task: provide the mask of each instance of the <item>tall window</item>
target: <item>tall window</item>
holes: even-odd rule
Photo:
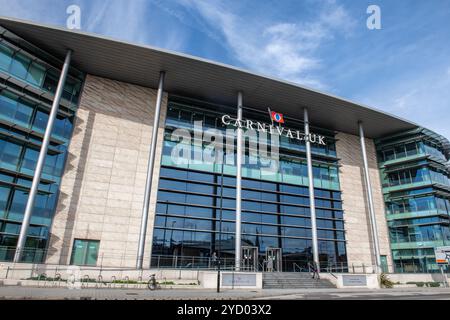
[[[22,48],[18,37],[10,37],[3,33],[0,45],[0,72],[6,75],[0,90],[0,118],[1,122],[0,151],[0,261],[12,260],[30,190],[42,139],[39,134],[44,132],[48,122],[48,96],[40,96],[41,90],[54,92],[61,71],[50,66],[56,62],[51,60],[45,62],[31,52],[26,52],[28,48]],[[53,131],[51,145],[45,160],[43,175],[36,198],[25,247],[27,248],[22,261],[27,262],[41,263],[44,259],[49,236],[48,230],[51,225],[59,193],[60,182],[67,154],[67,146],[71,138],[76,103],[80,92],[83,75],[72,69],[71,73],[76,76],[69,75],[65,85],[63,98],[71,102],[70,107],[66,106],[58,113]],[[97,244],[88,242],[84,251],[77,251],[75,262],[82,264],[95,265]]]
[[[5,46],[0,44],[0,69],[7,71],[8,71],[10,65],[12,60],[13,50]]]
[[[31,61],[29,58],[19,53],[17,54],[16,54],[13,60],[10,68],[10,72],[14,75],[20,78],[25,79],[27,76],[27,71]]]
[[[100,241],[96,240],[75,239],[72,251],[71,262],[72,265],[80,265],[95,266],[97,265],[98,251]]]
[[[27,76],[27,81],[37,86],[41,87],[43,83],[44,77],[46,70],[44,67],[34,62],[33,62],[30,67]]]

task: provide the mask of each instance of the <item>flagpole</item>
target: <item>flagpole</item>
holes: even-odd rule
[[[272,117],[272,112],[269,106],[268,109],[268,110],[272,125],[273,127],[274,125],[274,121]]]

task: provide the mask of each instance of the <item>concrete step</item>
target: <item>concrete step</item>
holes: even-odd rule
[[[326,279],[313,279],[310,273],[263,273],[263,288],[284,289],[302,288],[306,289],[321,288],[335,288],[335,285],[330,281]]]
[[[283,286],[288,287],[334,287],[333,285],[329,284],[301,284],[303,283],[298,284],[294,284],[290,283],[292,284],[263,284],[264,287],[270,287],[268,286],[275,287],[279,287]]]
[[[335,287],[330,283],[321,283],[311,284],[299,283],[281,284],[265,284],[265,283],[262,285],[267,286],[283,286],[290,287],[294,286],[307,287]]]
[[[306,278],[262,278],[265,280],[272,281],[315,281],[315,279],[313,279],[310,277]]]
[[[291,284],[298,283],[309,284],[326,283],[330,281],[326,280],[310,281],[265,281],[264,279],[263,283],[268,284]]]
[[[313,274],[305,273],[296,273],[298,274],[292,273],[286,273],[288,274],[280,273],[265,273],[266,276],[273,276],[290,277],[311,277],[312,275]]]
[[[278,289],[276,288],[283,289],[322,289],[335,288],[335,287],[330,285],[324,286],[315,286],[297,285],[264,285],[263,288],[266,289]]]
[[[327,289],[336,288],[335,286],[331,285],[317,285],[313,286],[303,285],[296,285],[293,284],[289,285],[263,285],[263,288],[266,289]]]
[[[315,283],[323,281],[321,280],[287,280],[268,280],[264,279],[263,282],[272,283]]]

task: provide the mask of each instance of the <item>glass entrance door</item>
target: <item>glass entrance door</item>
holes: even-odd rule
[[[266,271],[269,272],[281,272],[282,270],[282,258],[281,249],[279,248],[267,248],[266,251]]]
[[[257,247],[253,247],[243,246],[242,249],[242,269],[245,271],[257,271],[258,255],[258,249]]]

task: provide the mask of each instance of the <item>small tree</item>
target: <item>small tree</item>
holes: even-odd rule
[[[380,284],[382,288],[393,288],[394,284],[388,277],[387,274],[383,273],[381,273],[380,278]]]

